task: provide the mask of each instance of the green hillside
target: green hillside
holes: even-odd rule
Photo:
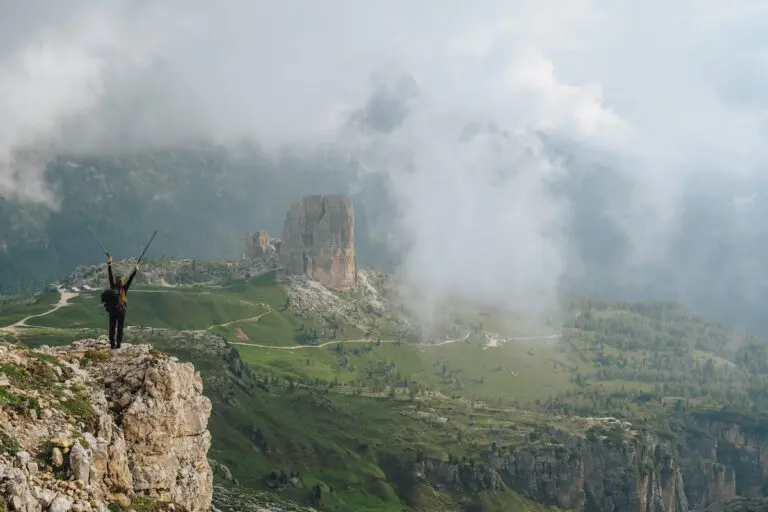
[[[272,304],[279,304],[285,300],[280,290],[274,286],[274,276],[270,274],[266,281],[255,279],[246,284],[234,283],[216,288],[188,287],[164,288],[137,284],[132,287],[128,294],[129,313],[132,324],[180,330],[189,329],[206,329],[222,323],[256,316],[269,310]],[[71,302],[71,306],[35,320],[35,325],[47,327],[103,327],[107,315],[99,298],[101,290],[78,294]]]
[[[671,303],[618,303],[571,297],[563,299],[565,324],[557,327],[466,305],[454,305],[445,312],[440,332],[455,333],[433,344],[415,344],[375,313],[363,329],[347,315],[318,308],[303,310],[290,303],[288,289],[270,273],[257,278],[227,282],[217,286],[155,287],[138,284],[130,293],[128,343],[147,343],[194,363],[205,379],[205,392],[215,404],[209,425],[214,437],[211,458],[228,467],[237,482],[216,480],[236,496],[252,496],[258,491],[277,492],[281,498],[309,506],[316,484],[321,486],[320,510],[546,510],[504,483],[497,490],[438,490],[413,477],[410,468],[417,460],[464,461],[469,475],[479,471],[497,448],[511,451],[542,437],[552,427],[583,435],[586,428],[580,417],[615,416],[666,437],[705,414],[724,418],[735,413],[750,418],[755,407],[764,407],[764,394],[758,391],[768,384],[768,367],[745,355],[746,350],[767,352],[764,342],[728,331]],[[28,320],[25,326],[0,331],[0,339],[31,345],[70,343],[73,339],[105,334],[106,316],[95,292],[80,293],[58,310]],[[56,293],[6,299],[0,308],[0,327],[11,325],[29,315],[45,313],[59,301]],[[336,294],[346,311],[367,311],[366,298],[358,294]]]
[[[0,325],[9,325],[21,320],[28,316],[43,313],[51,309],[59,301],[59,295],[56,291],[25,296],[0,297]]]

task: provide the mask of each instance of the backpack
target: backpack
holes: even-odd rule
[[[109,289],[103,291],[101,295],[101,301],[104,305],[106,311],[111,314],[120,314],[125,312],[126,308],[126,304],[120,298],[120,289]]]

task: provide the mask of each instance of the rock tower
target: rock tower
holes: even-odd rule
[[[268,257],[279,252],[281,243],[281,239],[270,238],[268,231],[260,230],[255,233],[246,233],[245,249],[243,253],[243,259],[255,259]]]
[[[324,196],[315,195],[306,197],[292,205],[287,215],[280,252],[283,271],[287,274],[304,274],[329,288],[337,290],[349,290],[357,288],[357,268],[354,244],[354,210],[352,200],[346,196],[336,195]]]
[[[262,257],[269,251],[270,245],[270,239],[269,235],[266,231],[260,230],[254,234],[250,233],[246,233],[246,239],[244,257],[249,259]]]

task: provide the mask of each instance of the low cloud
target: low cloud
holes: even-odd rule
[[[398,217],[398,234],[410,242],[401,270],[404,276],[436,296],[455,293],[511,304],[548,296],[577,257],[567,242],[573,206],[551,191],[552,180],[575,171],[569,158],[554,155],[540,134],[561,136],[587,153],[605,154],[627,185],[627,195],[604,197],[604,212],[629,240],[628,269],[664,260],[669,240],[679,231],[681,198],[700,176],[755,173],[765,160],[764,51],[768,41],[758,22],[766,13],[752,2],[649,2],[641,12],[616,2],[581,0],[565,3],[488,0],[474,3],[445,1],[359,3],[350,0],[262,2],[171,0],[163,3],[74,1],[34,0],[0,8],[0,197],[55,204],[55,193],[45,184],[44,161],[58,152],[128,152],[202,136],[221,141],[251,137],[268,146],[332,144],[356,158],[369,171],[388,174]],[[735,33],[751,34],[750,38],[730,38]]]

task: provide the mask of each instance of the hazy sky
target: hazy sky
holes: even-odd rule
[[[131,149],[202,135],[223,139],[250,135],[271,144],[335,142],[363,155],[366,166],[392,174],[404,232],[416,242],[403,272],[444,292],[461,290],[502,299],[513,289],[523,294],[553,287],[569,257],[558,234],[569,208],[548,195],[546,184],[553,174],[569,171],[540,150],[533,130],[559,133],[586,145],[612,152],[634,186],[631,200],[612,205],[607,212],[631,235],[633,260],[653,258],[674,224],[679,195],[693,172],[756,174],[765,160],[768,65],[768,2],[742,0],[614,1],[416,0],[359,1],[355,0],[209,1],[28,0],[0,5],[0,194],[26,200],[50,200],[37,160],[21,160],[15,151],[34,142],[42,158],[59,150],[104,151]],[[342,128],[352,112],[363,107],[377,85],[394,83],[405,72],[417,82],[420,94],[410,99],[404,123],[392,133],[354,137]],[[459,145],[458,136],[469,122],[494,123],[511,134],[513,147],[499,148],[497,134]],[[470,280],[461,273],[480,250],[487,261]]]

